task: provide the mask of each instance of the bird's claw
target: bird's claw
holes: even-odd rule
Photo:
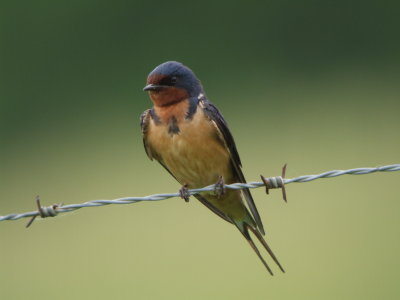
[[[190,192],[189,194],[188,185],[186,184],[184,184],[179,191],[179,194],[181,198],[185,200],[185,202],[189,202]]]
[[[218,180],[215,184],[214,192],[218,199],[225,194],[226,190],[225,188],[225,184],[224,180],[222,176],[220,176]]]

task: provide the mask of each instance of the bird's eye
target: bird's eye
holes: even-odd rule
[[[175,84],[177,82],[177,78],[178,77],[174,76],[173,77],[172,76],[170,80],[171,84]]]

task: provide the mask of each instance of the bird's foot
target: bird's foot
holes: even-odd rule
[[[226,192],[224,179],[223,178],[221,175],[218,180],[215,184],[214,192],[218,199],[222,197],[225,193]]]
[[[179,191],[179,194],[181,198],[185,200],[185,202],[189,202],[190,192],[189,194],[188,185],[186,184],[184,184]]]

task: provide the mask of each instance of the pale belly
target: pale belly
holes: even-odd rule
[[[218,139],[214,125],[205,118],[202,111],[199,111],[191,121],[184,120],[179,123],[180,133],[172,135],[168,133],[168,129],[166,125],[160,125],[150,124],[148,139],[149,145],[170,171],[181,184],[187,184],[189,188],[198,188],[216,183],[221,175],[228,184],[232,180],[231,175],[230,155],[227,149]]]

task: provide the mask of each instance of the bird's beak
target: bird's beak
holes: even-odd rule
[[[165,87],[161,85],[149,84],[147,85],[143,88],[143,91],[157,91],[162,89],[163,88]]]

